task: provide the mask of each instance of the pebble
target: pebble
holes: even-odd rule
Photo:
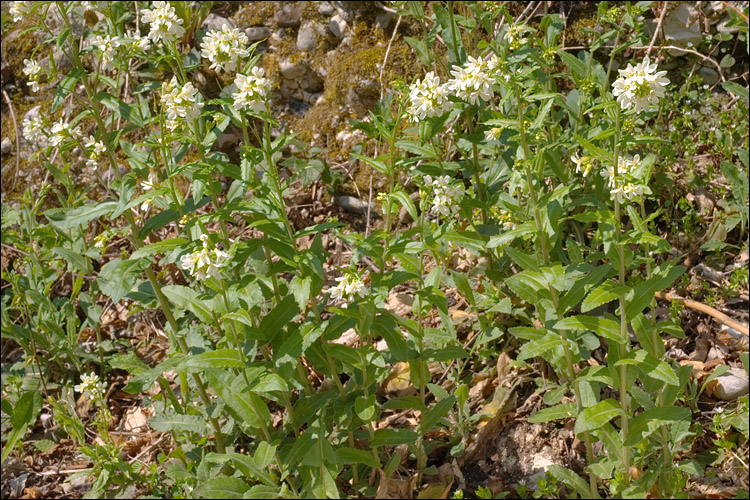
[[[263,26],[253,26],[255,27],[250,27],[245,30],[245,33],[248,39],[249,43],[253,43],[268,38],[272,33],[271,29]]]
[[[328,25],[328,29],[333,35],[335,37],[339,39],[343,38],[345,31],[347,27],[347,22],[338,14],[332,17]]]
[[[280,63],[280,71],[283,77],[290,80],[294,80],[302,77],[306,72],[306,68],[303,62],[294,63],[289,60],[282,60]]]
[[[733,401],[748,394],[750,387],[747,374],[743,369],[732,367],[725,373],[716,378],[717,384],[713,392],[715,396],[724,401]]]
[[[299,51],[313,51],[317,46],[317,33],[316,24],[313,22],[309,22],[302,25],[299,30],[298,33],[296,45]]]
[[[285,8],[276,12],[275,17],[278,26],[282,27],[297,28],[300,24],[300,16],[299,11],[295,8]]]
[[[339,205],[347,211],[360,214],[364,214],[367,213],[368,207],[368,203],[358,198],[346,195],[335,195],[334,200],[335,204]],[[370,206],[371,213],[375,212],[374,204],[369,204]]]
[[[11,153],[13,148],[13,144],[11,140],[7,137],[2,140],[2,142],[0,145],[0,152],[3,154],[7,154]]]
[[[335,12],[335,9],[329,2],[325,1],[321,2],[318,8],[320,14],[325,16],[329,16]]]
[[[227,18],[213,13],[210,13],[206,18],[201,26],[202,29],[207,32],[211,30],[221,30],[225,23],[231,30],[235,27],[233,22]]]

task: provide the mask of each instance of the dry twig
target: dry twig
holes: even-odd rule
[[[725,314],[712,307],[696,301],[678,296],[668,292],[656,292],[655,297],[662,300],[667,301],[675,300],[687,307],[707,314],[714,318],[721,323],[735,329],[745,335],[750,336],[750,332],[747,326],[740,323],[734,320]]]

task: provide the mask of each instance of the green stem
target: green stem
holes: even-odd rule
[[[615,238],[617,243],[618,261],[618,279],[620,286],[625,286],[625,273],[624,244],[621,240],[622,229],[621,218],[621,207],[618,197],[615,197]],[[623,436],[623,442],[628,436],[628,422],[629,406],[627,390],[627,364],[623,364],[620,368],[620,403],[624,412],[621,419],[621,425]],[[630,340],[627,328],[626,301],[622,294],[619,299],[620,311],[620,335],[623,341],[619,345],[619,359],[624,358],[630,349]],[[614,179],[617,180],[620,152],[619,146],[621,131],[621,112],[619,104],[615,103],[616,109],[616,118],[614,142]],[[623,446],[624,484],[628,485],[630,481],[629,469],[630,465],[630,446]]]

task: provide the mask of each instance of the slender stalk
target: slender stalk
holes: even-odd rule
[[[545,266],[549,266],[549,254],[547,250],[547,242],[541,218],[537,195],[533,186],[533,179],[531,167],[531,152],[527,140],[523,112],[521,106],[521,97],[518,85],[514,80],[513,85],[517,103],[519,126],[525,156],[524,167],[536,225],[541,246],[541,259],[538,251],[534,251],[538,266],[543,262]],[[560,329],[560,336],[564,342],[563,347],[569,378],[572,384],[576,398],[576,402],[579,413],[582,408],[582,400],[580,390],[580,383],[577,379],[574,365],[568,343],[566,330]],[[586,448],[587,460],[589,464],[593,464],[594,458],[593,448],[589,432],[584,432],[583,439]],[[598,498],[597,479],[593,472],[589,472],[589,479],[590,491],[592,498]],[[549,284],[549,290],[553,304],[561,320],[563,316],[559,314],[559,298],[555,289]]]
[[[621,240],[622,229],[621,218],[621,208],[619,199],[615,196],[615,238],[617,243],[618,261],[618,279],[620,286],[625,286],[625,275],[624,244]],[[628,435],[628,422],[629,406],[627,390],[627,364],[623,364],[620,368],[620,403],[624,412],[621,419],[621,425],[624,441]],[[621,295],[619,299],[621,321],[620,326],[620,334],[623,342],[619,344],[619,358],[622,359],[630,349],[630,340],[627,328],[626,303],[625,296]],[[616,118],[614,142],[614,178],[617,179],[620,152],[619,145],[621,130],[621,112],[619,104],[615,104],[616,108]],[[630,479],[629,473],[630,461],[630,446],[623,446],[624,484],[628,486]]]

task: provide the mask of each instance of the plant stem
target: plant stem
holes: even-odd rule
[[[615,239],[617,243],[618,261],[618,273],[620,286],[625,286],[625,275],[624,244],[621,240],[622,227],[621,220],[621,208],[619,200],[616,195],[615,200]],[[621,425],[624,442],[628,436],[628,420],[629,406],[627,390],[627,363],[620,366],[620,403],[624,412],[621,419]],[[621,321],[620,326],[620,334],[623,342],[619,344],[619,358],[623,359],[630,349],[630,340],[627,328],[626,300],[624,295],[620,295],[619,301]],[[620,153],[619,145],[621,130],[621,112],[619,104],[615,103],[616,109],[616,119],[614,141],[614,178],[617,179]],[[624,484],[628,486],[630,479],[630,447],[623,445]]]

